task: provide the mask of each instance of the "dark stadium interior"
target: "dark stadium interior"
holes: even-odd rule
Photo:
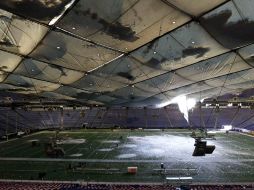
[[[0,190],[51,190],[153,190],[220,190],[227,189],[240,190],[245,189],[254,190],[254,20],[254,0],[17,0],[1,0],[0,5],[0,170]]]

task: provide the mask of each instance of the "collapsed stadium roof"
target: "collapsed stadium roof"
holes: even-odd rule
[[[239,94],[253,87],[254,77],[253,73],[254,31],[254,1],[250,0],[201,0],[188,0],[109,0],[105,1],[93,0],[10,0],[8,1],[0,1],[0,83],[1,95],[19,94],[23,97],[30,96],[42,98],[80,102],[81,104],[115,106],[153,106],[167,102],[177,96],[182,95],[200,100],[206,98],[217,97],[227,94]]]

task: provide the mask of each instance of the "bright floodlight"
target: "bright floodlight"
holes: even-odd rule
[[[232,130],[232,125],[225,125],[221,126],[224,127],[222,129],[226,131]]]

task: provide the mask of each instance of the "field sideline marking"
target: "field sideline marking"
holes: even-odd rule
[[[252,135],[247,134],[243,133],[239,133],[239,134],[250,137],[254,138],[254,136]]]
[[[85,181],[81,180],[71,181],[64,181],[56,180],[52,181],[48,180],[24,180],[6,179],[0,179],[0,182],[11,182],[36,183],[43,183],[47,184],[50,183],[55,184],[59,183],[74,184],[86,185],[91,184],[99,184],[118,185],[158,185],[165,185],[166,187],[166,184],[162,182],[109,182],[91,181]],[[252,182],[212,182],[203,183],[201,182],[194,182],[190,185],[249,185],[254,183]]]
[[[24,136],[20,138],[14,138],[7,141],[7,140],[0,141],[0,144],[2,144],[14,141],[19,139],[23,139],[27,137],[29,137],[43,133],[44,132],[40,131],[38,132],[32,133]]]
[[[141,130],[135,130],[137,131],[126,130],[112,131],[106,130],[108,131],[104,130],[106,131],[100,131],[100,129],[97,130],[99,131],[88,131],[90,130],[84,131],[67,131],[69,130],[64,131],[60,131],[60,134],[71,133],[75,134],[75,133],[79,134],[90,133],[120,133],[118,132],[123,133],[138,133],[136,132],[141,133],[155,133],[153,132],[158,133],[164,133],[169,134],[171,133],[176,134],[174,133],[183,134],[181,133],[186,134],[191,134],[191,131],[184,130],[182,131],[173,131],[173,128],[172,131],[168,130],[169,131],[165,130],[165,131],[160,130],[162,131],[157,131]],[[45,130],[44,131],[36,132],[37,133],[55,133],[55,131]]]
[[[154,132],[158,133],[175,134],[175,133],[180,134],[191,134],[191,132],[189,131],[157,131],[127,131],[124,130],[119,132],[124,133],[128,133],[143,132]],[[92,133],[115,133],[120,131],[97,131],[99,132],[93,131],[61,131],[60,134],[75,134]],[[55,133],[55,131],[47,130],[42,130],[44,131],[40,131],[23,136],[22,139],[32,136],[42,134],[48,134]],[[2,144],[14,141],[22,138],[14,138],[7,141],[0,141],[0,144]]]

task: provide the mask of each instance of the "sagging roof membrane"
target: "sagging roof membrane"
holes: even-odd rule
[[[150,106],[154,107],[169,101],[177,96],[184,95],[194,98],[198,101],[205,98],[217,98],[226,94],[240,94],[245,91],[253,88],[254,42],[254,14],[252,9],[254,1],[250,0],[201,0],[106,0],[40,0],[36,1],[24,0],[0,1],[0,92],[9,94],[31,95],[35,97],[79,102],[83,104],[109,106]]]

